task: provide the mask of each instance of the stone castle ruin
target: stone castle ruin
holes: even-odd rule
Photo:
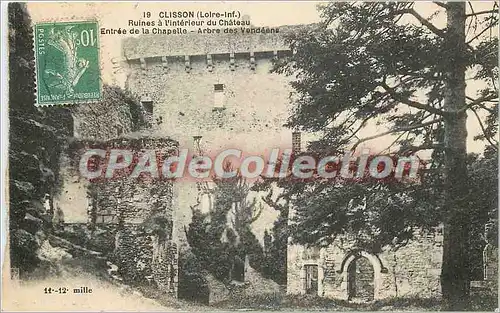
[[[84,108],[75,114],[75,137],[82,139],[75,144],[75,151],[88,147],[132,147],[138,151],[145,149],[162,149],[168,154],[183,148],[208,154],[227,148],[234,148],[253,153],[266,153],[262,149],[292,147],[292,131],[283,127],[290,110],[290,78],[270,72],[274,61],[293,52],[283,41],[282,34],[295,28],[283,26],[279,33],[257,34],[220,34],[152,35],[125,39],[122,46],[127,74],[126,89],[140,97],[146,125],[134,133],[130,114],[124,111],[106,112],[105,124],[99,133],[95,133],[95,123],[88,118]],[[77,165],[69,156],[63,163],[64,190],[56,200],[64,213],[66,228],[86,224],[95,232],[113,231],[114,260],[118,267],[135,274],[138,278],[154,282],[164,290],[177,295],[177,258],[179,251],[187,246],[183,228],[190,223],[193,206],[203,211],[210,210],[212,199],[210,193],[202,193],[197,183],[172,181],[131,183],[119,180],[93,184],[78,178]],[[417,234],[417,240],[398,250],[385,250],[376,255],[350,246],[349,238],[340,238],[328,248],[318,248],[289,245],[287,264],[287,294],[311,294],[327,297],[368,300],[413,294],[423,296],[440,294],[439,279],[442,254],[442,231],[438,228],[434,234]],[[263,238],[264,231],[272,227],[276,214],[273,209],[262,203],[264,211],[252,230],[258,238]],[[489,260],[484,266],[489,279],[496,276],[489,246]],[[300,149],[300,135],[294,134],[294,150]],[[258,285],[260,280],[245,274],[247,279]],[[259,200],[259,193],[253,193],[248,196]],[[127,137],[131,132],[136,137]]]
[[[152,148],[167,156],[174,154],[177,149],[177,142],[168,138],[149,137],[122,137],[106,140],[82,139],[72,143],[69,148],[64,174],[66,182],[63,193],[55,203],[64,210],[64,228],[82,231],[82,225],[91,239],[90,246],[106,254],[118,268],[118,273],[129,282],[138,282],[145,281],[156,284],[161,290],[175,295],[177,291],[177,246],[173,236],[173,181],[154,181],[149,177],[143,177],[136,181],[128,180],[129,168],[115,172],[113,179],[96,178],[90,181],[79,176],[78,169],[81,155],[90,149],[101,149],[107,152],[108,157],[111,149],[128,149],[138,153]],[[102,169],[104,164],[94,164]]]

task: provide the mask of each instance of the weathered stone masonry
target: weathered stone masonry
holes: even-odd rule
[[[224,148],[237,148],[249,153],[263,154],[273,147],[286,147],[291,145],[291,131],[283,127],[288,115],[290,90],[288,77],[270,72],[275,59],[283,57],[292,52],[284,43],[280,34],[229,34],[165,36],[157,35],[126,39],[123,43],[123,53],[127,62],[123,67],[129,68],[127,88],[142,98],[145,110],[150,113],[151,126],[155,133],[161,134],[178,140],[181,148],[186,148],[197,154],[199,147],[204,154],[213,155]],[[201,199],[196,184],[185,182],[174,186],[174,200],[178,209],[175,218],[180,230],[191,222],[191,207],[195,206],[203,210],[208,210],[210,199]],[[267,208],[258,222],[253,223],[258,226],[254,230],[258,238],[263,238],[264,230],[272,226],[276,213],[272,208]],[[185,243],[183,231],[178,231],[179,240]]]
[[[427,234],[419,233],[415,235],[415,240],[398,249],[385,249],[380,253],[374,254],[364,250],[356,249],[348,238],[340,238],[326,248],[307,248],[302,246],[290,245],[288,253],[288,281],[287,292],[294,294],[302,294],[310,292],[307,288],[308,279],[306,271],[308,265],[317,266],[317,288],[313,290],[317,295],[347,300],[357,298],[365,300],[381,299],[390,297],[405,296],[431,297],[439,295],[440,291],[439,277],[441,269],[442,247],[442,233],[438,229],[435,233]],[[365,261],[365,269],[368,274],[366,285],[362,286],[361,276],[360,269],[353,269],[359,261]],[[357,295],[353,289],[357,287]],[[363,295],[362,291],[370,293]]]
[[[387,247],[379,253],[373,253],[357,248],[350,243],[354,242],[346,237],[340,237],[332,244],[326,248],[308,247],[297,245],[289,245],[288,251],[287,292],[291,294],[316,294],[321,296],[349,300],[367,301],[395,297],[437,297],[441,296],[440,280],[442,257],[442,246],[443,240],[442,227],[437,227],[434,232],[415,231],[414,239],[398,249]],[[486,244],[483,257],[484,277],[470,283],[474,290],[485,289],[496,290],[498,275],[498,248],[491,244]],[[310,274],[312,268],[315,272]]]
[[[73,184],[67,184],[66,188],[73,188],[79,184],[85,199],[74,203],[73,210],[81,211],[84,205],[87,226],[94,234],[103,233],[95,230],[105,230],[114,235],[114,251],[108,251],[108,258],[118,266],[118,272],[125,281],[132,283],[154,283],[162,290],[177,295],[178,256],[176,244],[172,237],[173,229],[173,181],[165,180],[154,180],[147,176],[136,179],[128,177],[134,166],[125,169],[117,172],[113,179],[86,181],[84,177],[73,181]],[[163,159],[177,152],[177,142],[167,138],[155,138],[150,136],[146,137],[128,138],[123,137],[105,141],[81,140],[74,142],[70,148],[70,161],[65,170],[74,177],[78,177],[78,170],[79,158],[87,149],[103,149],[109,151],[113,149],[126,149],[131,150],[138,155],[145,150],[154,149]],[[106,167],[101,164],[100,168],[104,171]]]
[[[141,97],[144,108],[148,115],[153,132],[178,140],[182,149],[188,148],[193,153],[213,155],[226,148],[236,148],[248,153],[264,154],[273,147],[288,148],[291,144],[291,131],[283,127],[288,115],[290,90],[288,77],[270,72],[274,61],[291,53],[289,48],[278,34],[228,34],[208,35],[189,34],[180,36],[144,36],[126,39],[123,43],[123,53],[127,63],[122,66],[129,69],[127,88]],[[191,222],[192,206],[207,213],[213,200],[206,191],[212,187],[208,182],[201,191],[195,182],[184,181],[174,185],[174,204],[176,208],[174,236],[179,238],[180,249],[188,248],[183,229]],[[271,227],[277,213],[262,203],[265,208],[253,230],[257,237],[262,239],[265,229]],[[245,277],[246,283],[257,284],[252,288],[246,288],[244,292],[262,291],[261,277],[249,268]],[[210,302],[217,301],[218,297],[216,283],[211,285]],[[257,198],[260,202],[260,195],[251,192],[248,201]]]

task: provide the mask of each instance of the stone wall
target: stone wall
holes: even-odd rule
[[[198,152],[198,145],[193,141],[193,136],[202,136],[199,145],[204,154],[213,155],[226,148],[238,148],[249,154],[265,155],[274,147],[291,148],[291,130],[284,128],[289,111],[289,97],[291,90],[288,77],[270,72],[275,58],[280,58],[290,53],[279,34],[253,34],[239,38],[219,35],[207,36],[144,36],[124,41],[123,52],[129,61],[126,66],[129,70],[127,84],[127,88],[134,93],[152,101],[152,110],[153,132],[174,138],[180,142],[180,148],[186,148],[193,152]],[[196,184],[192,181],[184,181],[174,186],[174,200],[178,209],[175,219],[182,230],[182,225],[187,226],[191,220],[191,206],[197,206],[206,212],[207,208],[200,197]],[[264,211],[253,230],[261,242],[266,228],[271,228],[277,213],[262,202]],[[217,101],[214,89],[216,84],[223,84],[222,98]],[[256,197],[260,198],[260,193],[250,193],[249,201]],[[185,241],[184,234],[181,230],[178,234],[181,241]]]
[[[134,180],[106,180],[102,182],[98,180],[89,181],[80,175],[79,168],[80,158],[86,150],[91,148],[108,150],[108,156],[110,149],[127,149],[137,151],[145,149],[152,149],[156,150],[165,157],[177,152],[177,142],[167,138],[157,138],[149,135],[145,136],[134,134],[129,134],[116,139],[104,140],[82,139],[73,141],[70,145],[68,152],[61,157],[61,176],[63,180],[63,186],[60,193],[55,196],[54,202],[55,206],[61,208],[66,223],[86,223],[89,217],[88,213],[92,198],[89,194],[91,190],[98,190],[102,195],[92,200],[99,202],[100,208],[116,212],[116,208],[121,207],[127,223],[134,223],[134,219],[141,220],[147,215],[152,205],[160,206],[170,205],[168,212],[171,219],[173,215],[173,183],[166,181],[158,184],[142,180],[138,183]]]
[[[192,137],[196,135],[203,136],[201,143],[203,148],[214,150],[225,148],[228,144],[247,143],[241,148],[250,148],[262,152],[260,143],[279,144],[284,142],[291,147],[291,132],[283,127],[289,112],[289,89],[287,76],[269,73],[272,67],[272,54],[255,55],[256,66],[254,71],[250,67],[250,53],[235,58],[235,71],[230,70],[230,56],[229,52],[214,59],[214,69],[208,72],[205,56],[193,58],[190,62],[190,71],[186,73],[184,60],[174,58],[168,62],[168,68],[163,67],[162,62],[155,59],[147,59],[144,64],[129,63],[130,72],[127,84],[130,91],[152,100],[154,127],[157,133],[178,139],[182,147],[193,144]],[[224,84],[223,108],[215,105],[214,84]],[[284,141],[281,135],[285,132],[290,133]],[[259,136],[258,141],[254,136]]]
[[[144,115],[139,100],[134,98],[132,94],[115,86],[103,85],[103,101],[73,106],[70,109],[73,119],[73,137],[70,147],[84,140],[90,142],[102,142],[135,132],[145,126]],[[88,181],[82,179],[78,170],[78,160],[73,159],[67,154],[62,154],[60,160],[60,175],[62,183],[62,189],[54,197],[54,205],[62,210],[66,223],[86,223],[88,218],[87,212],[88,202]]]
[[[318,265],[318,295],[321,296],[348,300],[349,296],[349,267],[359,258],[366,258],[373,267],[373,282],[372,286],[374,290],[373,299],[380,299],[394,297],[414,296],[425,297],[440,296],[440,283],[439,278],[441,269],[442,251],[442,234],[440,228],[434,233],[429,234],[419,233],[415,234],[415,239],[399,249],[389,248],[384,249],[381,253],[375,254],[354,248],[347,238],[340,238],[327,248],[322,248],[318,253],[309,248],[297,245],[290,245],[288,252],[288,273],[287,294],[304,294],[306,281],[304,265]]]
[[[139,99],[135,99],[133,95],[126,92],[117,87],[105,85],[103,89],[103,100],[100,102],[72,106],[70,110],[72,114],[74,123],[73,135],[75,138],[82,139],[106,140],[119,137],[119,136],[139,130],[144,124],[141,108],[139,104]]]
[[[155,284],[160,290],[171,294],[177,297],[178,279],[178,264],[177,245],[171,240],[160,241],[159,238],[138,225],[132,224],[127,224],[117,230],[115,241],[116,247],[110,259],[118,266],[118,272],[125,282],[135,284]]]
[[[118,223],[118,219],[104,218],[109,215],[119,218],[126,224],[136,224],[141,223],[151,216],[158,213],[162,214],[171,221],[174,210],[172,206],[173,186],[172,181],[159,181],[156,183],[141,183],[131,180],[129,182],[117,181],[94,182],[88,187],[95,191],[95,196],[92,200],[95,202],[96,216],[102,217],[95,223]]]
[[[114,245],[108,244],[114,251],[105,251],[110,260],[118,266],[118,272],[126,282],[140,284],[155,283],[161,290],[177,295],[177,246],[172,238],[174,225],[173,188],[174,182],[170,180],[156,180],[147,175],[136,178],[128,177],[135,165],[133,161],[130,167],[115,172],[114,178],[106,179],[102,177],[90,181],[80,176],[78,168],[82,154],[89,149],[102,149],[107,151],[107,157],[96,162],[103,174],[106,168],[106,159],[112,149],[127,149],[135,153],[134,161],[146,150],[153,149],[157,152],[159,170],[161,170],[163,159],[177,153],[177,142],[165,137],[159,138],[152,136],[138,136],[130,135],[104,141],[86,139],[73,142],[65,158],[64,166],[66,178],[63,195],[56,201],[64,213],[66,223],[85,223],[92,234],[105,229],[114,235]]]

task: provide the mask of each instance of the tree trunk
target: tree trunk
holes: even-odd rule
[[[443,259],[441,277],[441,284],[444,303],[447,310],[467,310],[470,285],[469,276],[469,265],[468,248],[470,214],[467,201],[467,191],[466,145],[467,133],[466,123],[467,117],[466,112],[458,112],[466,105],[465,88],[465,24],[466,2],[447,2],[447,25],[445,47],[449,55],[447,62],[444,109],[448,114],[445,118],[445,166],[446,170],[445,187],[445,209]]]

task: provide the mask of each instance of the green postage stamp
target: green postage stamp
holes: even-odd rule
[[[34,33],[35,37],[36,73],[37,87],[37,105],[67,104],[92,102],[101,99],[102,94],[99,55],[98,25],[96,21],[82,21],[80,22],[57,22],[36,24]]]

